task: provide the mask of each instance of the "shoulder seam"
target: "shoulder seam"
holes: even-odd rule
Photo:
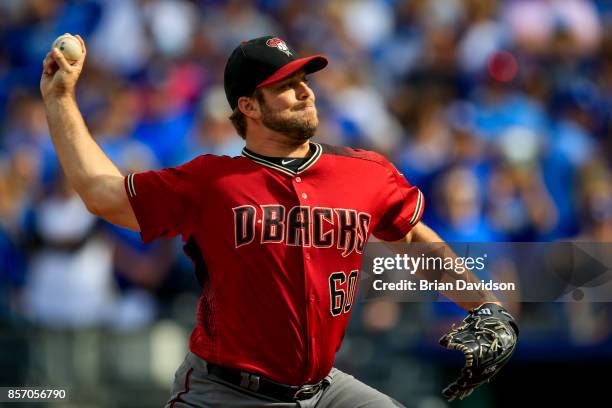
[[[377,160],[373,158],[369,157],[365,155],[344,155],[336,153],[332,150],[339,149],[350,149],[346,147],[339,147],[321,143],[321,145],[323,148],[323,155],[331,155],[353,159],[362,160],[377,164],[384,168],[385,170],[389,171],[389,169],[385,166],[384,161],[384,157],[379,153],[373,151],[363,150],[363,151],[375,154],[380,156],[382,160]]]

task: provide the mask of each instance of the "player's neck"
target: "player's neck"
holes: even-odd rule
[[[291,157],[302,158],[308,156],[310,149],[310,145],[308,140],[301,142],[296,141],[286,137],[267,137],[247,137],[246,142],[246,148],[251,151],[263,156],[272,157]]]

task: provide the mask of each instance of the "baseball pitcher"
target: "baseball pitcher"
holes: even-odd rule
[[[442,242],[439,236],[420,221],[426,204],[422,193],[412,185],[382,156],[373,152],[311,142],[319,124],[314,93],[308,85],[307,76],[326,67],[328,60],[320,54],[301,59],[284,40],[269,35],[239,44],[230,56],[224,71],[225,94],[233,112],[230,119],[246,145],[240,157],[203,155],[175,168],[123,175],[92,139],[75,100],[75,87],[86,57],[85,42],[79,37],[84,53],[72,66],[56,48],[44,59],[41,85],[51,136],[65,174],[91,212],[119,226],[139,231],[145,244],[159,237],[182,236],[186,254],[192,259],[202,290],[197,310],[197,324],[190,337],[190,351],[177,371],[168,407],[397,407],[401,404],[334,367],[334,357],[341,344],[355,298],[363,251],[370,235],[389,242]],[[441,339],[443,346],[463,352],[467,360],[459,378],[442,392],[447,399],[462,398],[496,374],[515,349],[518,331],[513,319],[490,293],[483,293],[481,303],[455,301],[470,312],[464,322]]]

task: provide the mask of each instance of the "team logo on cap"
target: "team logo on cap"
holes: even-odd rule
[[[287,45],[282,39],[274,37],[276,38],[267,39],[266,44],[267,46],[272,47],[278,48],[280,51],[284,52],[287,56],[291,57],[292,55]]]

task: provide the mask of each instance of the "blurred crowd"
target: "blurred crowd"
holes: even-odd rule
[[[79,104],[94,138],[124,173],[177,165],[203,153],[239,155],[243,144],[228,120],[230,112],[222,87],[223,68],[229,53],[241,40],[276,33],[302,54],[321,53],[330,57],[329,67],[311,77],[321,121],[316,141],[367,148],[384,153],[410,181],[424,191],[427,205],[424,220],[449,241],[547,241],[561,239],[612,242],[612,2],[601,0],[340,0],[336,1],[244,0],[8,0],[0,2],[0,321],[28,320],[48,327],[82,327],[109,325],[120,330],[138,328],[173,310],[172,301],[188,293],[198,296],[190,264],[181,254],[180,240],[162,240],[144,247],[137,234],[108,224],[90,215],[63,177],[49,137],[44,110],[38,88],[42,61],[55,37],[66,32],[82,35],[88,47],[88,59],[78,87]]]

